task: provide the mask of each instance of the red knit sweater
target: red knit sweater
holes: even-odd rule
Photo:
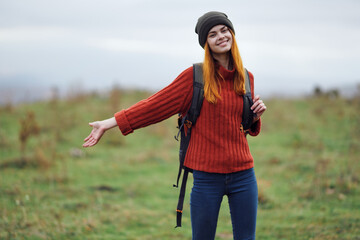
[[[233,82],[234,72],[219,66],[220,74],[224,77],[225,81],[221,81],[221,97],[216,104],[211,104],[204,100],[200,115],[193,129],[184,165],[192,169],[202,171],[220,173],[229,173],[248,169],[254,166],[253,160],[245,134],[240,131],[240,127],[242,120],[243,98],[235,93],[233,89]],[[193,92],[193,68],[191,67],[184,71],[168,86],[148,98],[137,103],[131,107],[122,111],[115,113],[115,118],[120,129],[124,135],[131,133],[136,129],[141,128],[159,122],[172,116],[178,113],[186,113],[190,106]],[[250,135],[255,136],[259,134],[261,125],[261,119],[250,128]],[[250,77],[251,89],[254,89],[254,82],[253,75],[249,72]]]

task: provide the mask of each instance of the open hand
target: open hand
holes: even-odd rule
[[[92,128],[93,126],[93,128],[89,136],[84,139],[84,141],[85,143],[81,146],[86,147],[91,147],[97,144],[105,132],[107,130],[100,126],[101,125],[99,121],[90,123],[89,124]]]

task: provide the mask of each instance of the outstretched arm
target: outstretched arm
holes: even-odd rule
[[[83,147],[91,147],[97,144],[105,132],[110,129],[116,126],[117,126],[117,121],[116,123],[115,117],[111,117],[113,118],[105,119],[107,120],[98,121],[90,123],[88,124],[93,128],[92,130],[88,137],[85,138],[84,141]]]

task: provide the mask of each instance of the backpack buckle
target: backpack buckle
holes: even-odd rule
[[[185,120],[184,125],[188,128],[186,129],[190,129],[192,126],[192,122],[188,120]]]
[[[240,126],[240,132],[247,134],[249,131],[249,129],[244,130],[242,123]]]

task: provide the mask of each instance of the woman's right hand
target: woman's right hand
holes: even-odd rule
[[[117,124],[115,118],[111,118],[106,120],[89,123],[89,125],[93,128],[89,136],[84,139],[84,144],[81,146],[86,147],[91,147],[97,144],[103,135],[107,130],[116,126]]]

